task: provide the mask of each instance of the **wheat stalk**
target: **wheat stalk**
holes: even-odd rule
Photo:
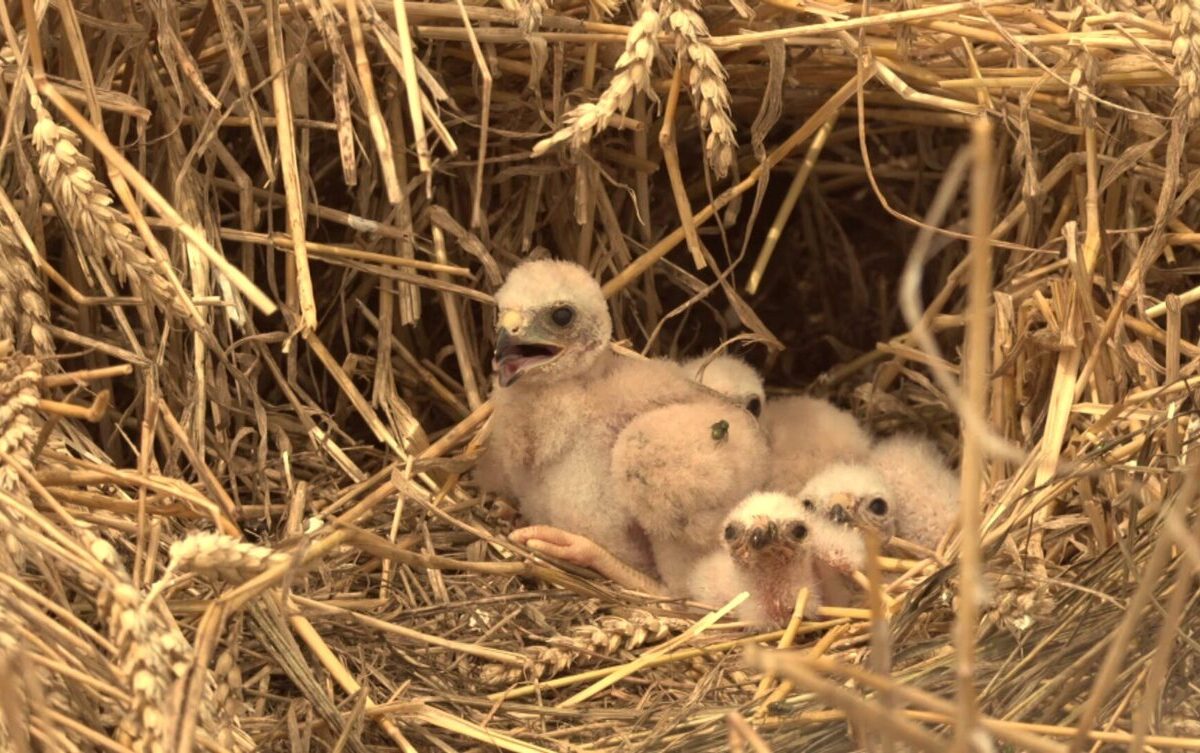
[[[526,661],[518,666],[496,663],[485,664],[480,671],[480,678],[485,685],[496,686],[506,685],[523,680],[538,680],[551,677],[570,667],[599,661],[623,650],[631,650],[666,639],[671,633],[686,629],[687,621],[658,617],[644,610],[633,609],[627,617],[608,615],[600,617],[594,625],[575,626],[566,634],[551,638],[547,646],[528,646],[524,652]]]
[[[113,208],[113,197],[108,188],[97,179],[93,161],[80,150],[80,137],[72,131],[56,123],[36,95],[32,98],[37,120],[33,130],[33,142],[38,154],[39,173],[65,215],[62,219],[106,257],[110,267],[122,282],[134,276],[140,282],[144,293],[160,306],[185,318],[189,315],[171,283],[169,272],[146,252],[143,241],[127,225],[124,217]]]
[[[0,224],[0,340],[11,339],[19,351],[30,351],[41,356],[50,355],[54,350],[53,340],[45,326],[50,319],[45,300],[41,292],[41,281],[35,273],[26,253],[14,231],[6,225]]]
[[[705,148],[707,161],[719,179],[726,175],[736,159],[737,144],[735,136],[735,126],[730,113],[730,94],[726,83],[727,73],[713,49],[705,40],[709,35],[706,24],[698,12],[699,6],[692,0],[681,0],[677,3],[667,2],[663,10],[669,28],[675,33],[677,53],[688,61],[688,84],[698,116],[702,132],[707,134]]]
[[[624,114],[632,104],[635,93],[642,92],[654,96],[651,87],[651,68],[658,49],[656,38],[660,28],[661,19],[658,11],[648,2],[627,35],[624,51],[616,63],[615,72],[608,86],[595,103],[584,103],[571,110],[565,117],[565,125],[559,131],[535,144],[532,151],[534,157],[539,156],[558,144],[569,141],[573,148],[579,148],[605,129],[609,120],[618,113]]]
[[[170,548],[171,563],[167,569],[191,572],[220,577],[230,581],[239,581],[249,576],[260,572],[273,565],[287,560],[288,556],[267,547],[251,544],[218,532],[193,532],[183,539],[172,544]]]

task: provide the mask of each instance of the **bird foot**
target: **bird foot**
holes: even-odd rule
[[[587,537],[569,532],[551,526],[535,525],[516,529],[510,535],[510,539],[536,552],[549,555],[581,567],[596,569],[595,565],[602,555],[607,553],[604,549]]]
[[[654,594],[662,594],[667,591],[658,581],[624,562],[619,558],[587,537],[562,530],[551,526],[535,525],[514,530],[510,535],[511,540],[541,554],[546,554],[563,560],[572,564],[593,570],[627,588]]]

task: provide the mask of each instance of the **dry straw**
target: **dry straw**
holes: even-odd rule
[[[1190,2],[1055,5],[1027,0],[832,2],[382,2],[75,4],[0,2],[0,561],[0,748],[22,751],[461,750],[845,751],[859,749],[1200,750],[1197,461],[1200,292],[1194,275],[1200,239],[1200,7]],[[652,600],[568,567],[526,558],[507,543],[513,505],[480,495],[470,474],[488,433],[494,289],[514,263],[548,253],[583,263],[601,279],[619,338],[650,355],[693,355],[726,345],[764,369],[772,396],[806,391],[830,397],[878,431],[930,436],[961,467],[977,530],[950,534],[933,553],[890,552],[866,571],[863,605],[773,631],[705,616],[697,605]]]

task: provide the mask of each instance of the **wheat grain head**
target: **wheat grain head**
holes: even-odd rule
[[[108,188],[96,178],[94,162],[80,150],[80,137],[69,129],[56,123],[49,112],[35,95],[33,102],[36,118],[33,134],[33,143],[38,153],[38,171],[64,214],[62,218],[94,251],[98,251],[122,282],[134,276],[140,282],[143,294],[164,309],[185,317],[189,316],[166,270],[146,252],[143,242],[126,223],[125,218],[113,208],[113,197]]]
[[[658,10],[648,3],[627,35],[624,49],[615,66],[615,72],[607,88],[595,102],[581,104],[565,115],[565,126],[551,136],[536,143],[532,150],[533,156],[539,156],[558,144],[570,141],[572,148],[579,148],[605,129],[609,121],[615,114],[627,112],[636,93],[645,92],[653,96],[651,86],[651,68],[658,50],[656,38],[660,28],[661,20]]]

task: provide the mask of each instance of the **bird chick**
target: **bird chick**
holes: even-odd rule
[[[737,356],[726,354],[713,355],[707,354],[680,362],[680,367],[689,378],[731,399],[756,417],[760,416],[766,399],[762,377],[756,369]]]
[[[871,450],[869,464],[889,487],[895,536],[928,549],[934,549],[958,519],[960,492],[958,476],[952,471],[935,445],[927,439],[913,435],[897,435],[879,442]]]
[[[512,537],[585,566],[614,558],[642,573],[655,572],[651,543],[623,500],[612,464],[614,446],[625,427],[645,413],[679,403],[708,403],[728,412],[739,412],[717,394],[685,378],[675,364],[616,353],[610,344],[612,324],[600,286],[583,267],[567,262],[539,259],[516,266],[495,295],[499,309],[494,367],[497,383],[491,397],[494,408],[491,436],[480,463],[484,482],[495,483],[518,500],[522,514],[532,528],[515,531]],[[695,437],[680,434],[675,439],[686,445],[695,444]],[[680,468],[681,473],[703,473],[703,468]]]
[[[838,408],[827,401],[804,396],[796,396],[772,400],[765,404],[761,422],[768,435],[771,454],[770,488],[792,494],[800,493],[808,481],[822,469],[836,462],[854,463],[867,459],[872,440],[851,413]]]
[[[742,591],[748,591],[750,596],[739,609],[739,616],[752,622],[781,625],[790,619],[799,589],[806,588],[810,591],[805,606],[805,616],[812,620],[821,606],[844,602],[846,597],[838,581],[843,574],[861,569],[865,556],[860,538],[834,525],[790,495],[760,492],[750,495],[729,513],[721,530],[723,549],[704,558],[693,571],[690,582],[692,597],[707,603],[723,603]]]
[[[697,561],[718,546],[713,534],[737,501],[759,488],[766,481],[768,453],[765,437],[751,414],[735,406],[710,399],[676,404],[646,412],[628,424],[614,446],[612,462],[616,496],[627,508],[629,515],[647,535],[657,569],[669,594],[686,595],[689,577]]]
[[[817,473],[802,489],[799,496],[806,508],[817,512],[836,524],[874,531],[883,544],[896,533],[896,523],[892,492],[883,476],[870,465],[836,463]]]

